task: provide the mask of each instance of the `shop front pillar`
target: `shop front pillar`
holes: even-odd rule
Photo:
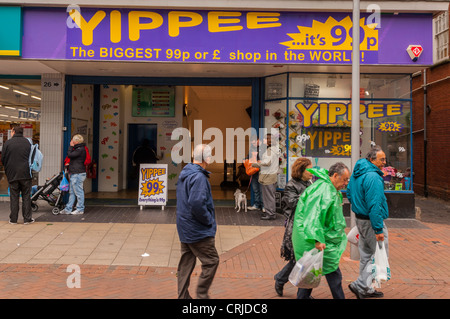
[[[39,185],[45,184],[45,180],[60,172],[62,165],[63,150],[62,146],[63,142],[63,134],[64,124],[63,120],[64,112],[64,74],[58,73],[41,74],[41,90],[42,88],[41,103],[40,136],[39,142],[40,148],[44,156],[43,166],[39,176]]]

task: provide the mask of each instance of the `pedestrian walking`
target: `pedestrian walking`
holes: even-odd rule
[[[350,176],[349,170],[345,164],[338,162],[330,167],[329,172],[325,169],[307,169],[312,173],[319,178],[319,179],[306,189],[299,199],[295,213],[292,237],[293,244],[296,260],[300,259],[304,253],[314,248],[324,251],[322,272],[325,276],[331,292],[334,299],[346,299],[342,287],[342,276],[339,266],[340,259],[346,247],[347,241],[347,237],[345,232],[346,222],[342,212],[343,197],[340,190],[345,188],[348,183]],[[297,299],[310,299],[311,295],[312,289],[298,288]]]
[[[358,299],[371,298],[379,298],[385,295],[381,292],[375,290],[372,286],[372,278],[371,271],[368,267],[375,252],[378,241],[383,241],[388,255],[388,231],[384,222],[388,215],[388,209],[386,197],[384,191],[383,173],[381,170],[384,166],[386,162],[386,156],[380,146],[374,146],[368,153],[366,158],[358,160],[354,168],[347,190],[347,196],[351,204],[351,208],[356,217],[356,225],[360,235],[358,244],[360,256],[360,270],[358,279],[349,285],[349,289],[356,295]]]
[[[291,168],[291,178],[286,185],[284,190],[282,202],[282,208],[285,218],[286,216],[285,227],[285,231],[280,251],[282,256],[288,263],[284,266],[282,270],[275,275],[275,289],[278,295],[282,297],[284,285],[288,282],[289,276],[296,262],[294,251],[292,244],[292,232],[294,215],[299,198],[306,188],[311,185],[312,174],[306,168],[312,168],[312,162],[307,158],[301,157],[295,161]]]
[[[32,177],[29,160],[31,148],[31,144],[29,140],[23,136],[23,127],[18,126],[14,126],[11,131],[11,138],[4,143],[2,151],[1,159],[5,168],[5,173],[8,181],[10,192],[10,209],[9,224],[17,224],[19,211],[19,200],[21,194],[22,196],[22,212],[24,224],[29,224],[35,222],[32,217],[31,202]]]
[[[272,144],[272,136],[269,132],[266,137],[266,150],[261,157],[260,161],[251,165],[260,168],[259,181],[261,187],[264,210],[264,212],[260,219],[264,220],[271,220],[276,219],[276,208],[275,195],[278,175],[279,163],[278,148]]]
[[[84,182],[86,179],[86,169],[85,162],[87,154],[85,149],[86,145],[82,136],[78,134],[75,134],[72,139],[67,154],[67,158],[70,160],[67,166],[70,180],[69,193],[69,199],[64,209],[59,213],[64,214],[68,214],[77,215],[84,214],[85,206]],[[76,199],[76,210],[72,212],[75,201]]]
[[[217,226],[215,216],[215,211],[209,179],[210,173],[206,169],[211,159],[211,147],[207,145],[201,144],[195,147],[194,154],[193,163],[188,163],[183,169],[180,174],[176,189],[177,201],[176,224],[179,237],[181,244],[181,255],[177,270],[178,294],[178,299],[191,299],[189,292],[190,277],[196,264],[196,257],[201,261],[202,272],[198,280],[197,291],[197,299],[209,299],[208,292],[213,280],[219,264],[219,257],[215,245],[215,238]]]

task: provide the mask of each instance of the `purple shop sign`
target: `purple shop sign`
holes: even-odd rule
[[[352,28],[351,13],[331,13],[215,11],[186,11],[82,8],[78,11],[72,11],[71,15],[62,8],[24,8],[23,58],[38,59],[169,62],[200,63],[253,63],[288,64],[351,64],[352,54]],[[367,65],[387,64],[398,65],[415,64],[432,65],[432,14],[414,14],[382,15],[380,25],[368,24],[368,15],[361,13],[360,28],[360,39],[361,63]],[[412,61],[406,50],[411,44],[423,46],[423,53],[417,62]]]

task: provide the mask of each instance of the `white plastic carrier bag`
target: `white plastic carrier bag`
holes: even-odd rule
[[[319,286],[322,275],[323,257],[323,251],[319,251],[319,250],[315,248],[311,250],[306,252],[305,252],[303,256],[297,261],[294,267],[289,276],[289,281],[295,286],[299,288],[311,289]]]
[[[381,288],[381,283],[390,280],[391,276],[390,268],[386,251],[384,241],[379,241],[376,246],[376,250],[372,260],[372,268],[373,288]]]
[[[357,245],[358,244],[360,235],[358,230],[357,226],[354,226],[349,232],[347,235],[348,241],[353,244]]]

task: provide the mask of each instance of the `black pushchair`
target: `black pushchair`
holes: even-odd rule
[[[65,205],[63,198],[65,192],[62,192],[59,187],[61,182],[63,178],[63,172],[58,173],[60,174],[55,175],[50,179],[46,181],[45,185],[36,187],[38,188],[31,197],[31,207],[33,212],[37,211],[39,207],[35,202],[40,199],[48,202],[50,206],[54,206],[51,212],[55,215],[58,215],[60,211],[64,209]]]

